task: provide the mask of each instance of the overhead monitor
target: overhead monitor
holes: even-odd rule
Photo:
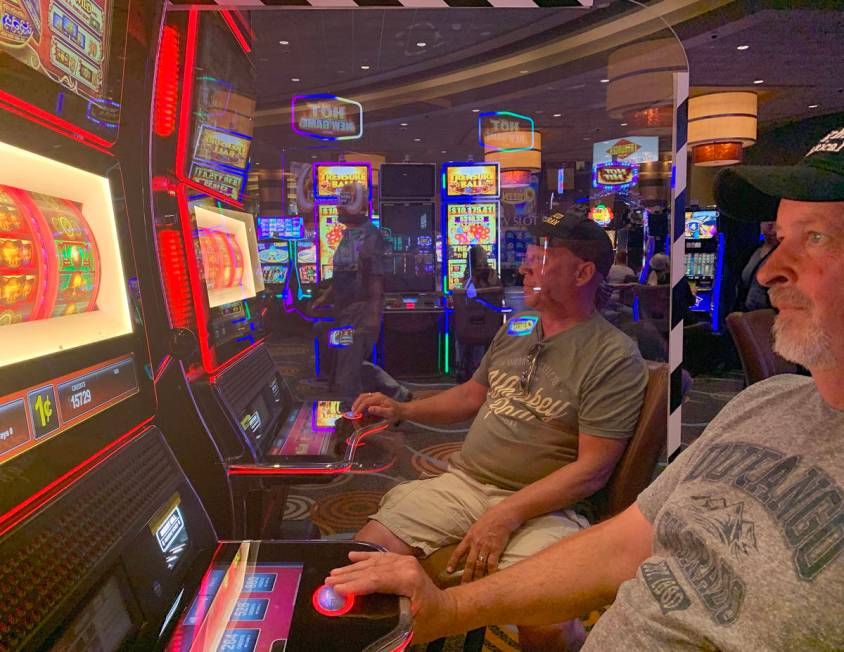
[[[417,292],[434,291],[436,286],[434,239],[434,223],[435,205],[431,203],[424,204],[408,203],[382,203],[382,222],[381,229],[386,242],[384,266],[385,292]]]
[[[718,212],[715,210],[700,210],[696,211],[687,211],[685,215],[685,238],[692,239],[698,240],[711,239],[717,236],[717,222]]]
[[[390,199],[423,200],[434,198],[436,192],[436,169],[434,164],[385,163],[380,166],[379,185],[381,200]]]
[[[446,200],[469,199],[499,198],[500,191],[499,167],[497,163],[445,163],[443,167],[443,192]]]
[[[0,257],[0,367],[129,334],[132,329],[125,279],[108,179],[0,142],[0,144]]]
[[[198,206],[195,210],[197,232],[208,301],[212,308],[254,297],[256,292],[250,245],[245,225],[241,220]]]

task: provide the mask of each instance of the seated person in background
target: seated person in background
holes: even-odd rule
[[[666,285],[670,283],[670,258],[665,254],[660,252],[653,255],[650,261],[650,271],[646,280],[646,284],[651,286],[660,285]]]
[[[383,308],[384,276],[383,265],[385,243],[380,230],[373,225],[368,216],[368,191],[361,183],[344,185],[339,194],[338,220],[346,226],[333,258],[333,274],[330,286],[312,304],[312,309],[331,303],[334,322],[327,327],[352,326],[352,339],[348,346],[336,349],[336,365],[334,375],[334,389],[348,396],[356,396],[362,391],[361,364],[370,356],[380,331]]]
[[[463,278],[463,286],[468,290],[470,286],[477,290],[486,288],[501,287],[501,282],[495,270],[489,265],[487,253],[483,246],[479,245],[471,245],[467,257],[467,264]]]
[[[615,255],[615,259],[609,271],[606,281],[611,284],[618,284],[629,283],[638,281],[638,277],[635,271],[628,266],[628,256],[626,251],[618,251]]]
[[[465,559],[463,582],[477,579],[534,554],[553,543],[586,527],[589,522],[573,509],[576,504],[604,487],[636,426],[647,383],[647,369],[632,341],[608,323],[595,309],[595,293],[612,262],[612,246],[605,232],[583,214],[557,215],[545,219],[536,234],[549,246],[530,245],[523,265],[525,301],[534,311],[516,315],[500,330],[473,379],[434,396],[401,404],[378,394],[359,396],[352,409],[392,420],[410,420],[430,424],[449,424],[475,417],[461,451],[451,458],[448,470],[438,477],[400,484],[384,496],[379,510],[356,536],[400,554],[427,556],[439,548],[460,543],[448,564],[450,573]],[[584,633],[576,621],[565,624],[520,631],[523,649],[579,641]]]
[[[625,512],[492,577],[444,592],[438,591],[413,559],[378,553],[350,555],[357,565],[334,571],[328,581],[341,593],[398,592],[413,599],[414,643],[491,623],[511,622],[542,625],[615,602],[594,627],[583,650],[602,652],[650,650],[844,650],[844,620],[841,616],[844,573],[844,340],[838,331],[844,322],[844,127],[828,134],[796,167],[737,167],[724,168],[715,179],[715,196],[723,213],[737,219],[772,219],[776,214],[778,246],[757,273],[779,312],[774,327],[774,349],[785,358],[809,368],[812,378],[781,374],[749,387],[730,402],[705,430]]]
[[[777,246],[776,222],[767,221],[760,224],[760,230],[763,237],[763,242],[753,253],[741,273],[736,301],[736,311],[747,312],[755,310],[770,308],[771,304],[768,295],[768,289],[757,280],[757,272],[764,262]]]

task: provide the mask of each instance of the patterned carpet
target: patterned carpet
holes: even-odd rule
[[[374,472],[342,475],[325,484],[292,487],[285,513],[285,520],[310,520],[317,525],[325,538],[349,538],[366,523],[368,515],[375,512],[384,493],[401,482],[417,479],[422,475],[435,475],[444,471],[448,457],[460,447],[468,426],[430,429],[404,424],[400,430],[390,434],[392,441],[391,453],[385,467]],[[271,354],[290,391],[300,400],[332,398],[324,382],[314,379],[314,355],[311,341],[306,337],[276,337],[268,342]],[[683,421],[683,441],[686,445],[699,436],[706,424],[743,385],[741,375],[730,371],[725,377],[697,376],[685,403]],[[516,630],[511,626],[487,628],[484,646],[485,650],[506,652],[519,650]],[[426,378],[426,385],[409,384],[414,392],[429,390],[435,385],[453,382],[450,378],[441,378],[437,384]],[[450,637],[444,648],[445,652],[462,649],[463,637]],[[588,630],[597,621],[601,612],[594,612],[582,618]],[[414,646],[412,650],[423,650],[423,646]]]

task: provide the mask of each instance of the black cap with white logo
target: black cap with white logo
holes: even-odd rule
[[[557,213],[543,218],[531,231],[537,237],[547,237],[551,239],[551,246],[564,246],[582,260],[593,262],[600,273],[606,277],[612,265],[614,257],[612,242],[604,230],[595,222],[588,217],[587,207],[583,206],[578,207],[567,210],[565,214]]]
[[[792,166],[738,166],[725,169],[719,172],[714,181],[714,193],[721,212],[734,219],[746,221],[775,221],[780,199],[810,202],[823,202],[844,201],[844,126],[827,134],[809,151],[800,163]]]

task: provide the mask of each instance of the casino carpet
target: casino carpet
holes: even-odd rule
[[[309,519],[317,525],[325,538],[348,538],[365,524],[368,516],[375,511],[383,494],[401,482],[417,479],[423,475],[436,475],[445,470],[447,460],[452,453],[459,449],[469,423],[459,427],[429,429],[405,423],[400,430],[389,434],[393,444],[386,468],[366,473],[342,475],[325,484],[295,486],[291,489],[284,519],[295,520]],[[314,379],[314,359],[312,341],[306,336],[276,337],[268,341],[269,349],[286,384],[295,397],[303,401],[330,398],[325,383]],[[740,379],[732,375],[726,378],[696,377],[693,391],[687,399],[689,406],[684,415],[683,441],[689,444],[702,430],[704,425],[741,387]],[[515,627],[507,626],[486,628],[484,650],[507,652],[519,649]],[[454,636],[447,640],[444,651],[449,652],[463,649],[463,636]],[[595,611],[581,618],[588,631],[597,620],[602,611]],[[408,383],[414,392],[431,391],[433,382],[427,378],[424,385]],[[437,389],[443,389],[454,381],[443,377]],[[412,651],[421,651],[425,646],[412,646]]]

